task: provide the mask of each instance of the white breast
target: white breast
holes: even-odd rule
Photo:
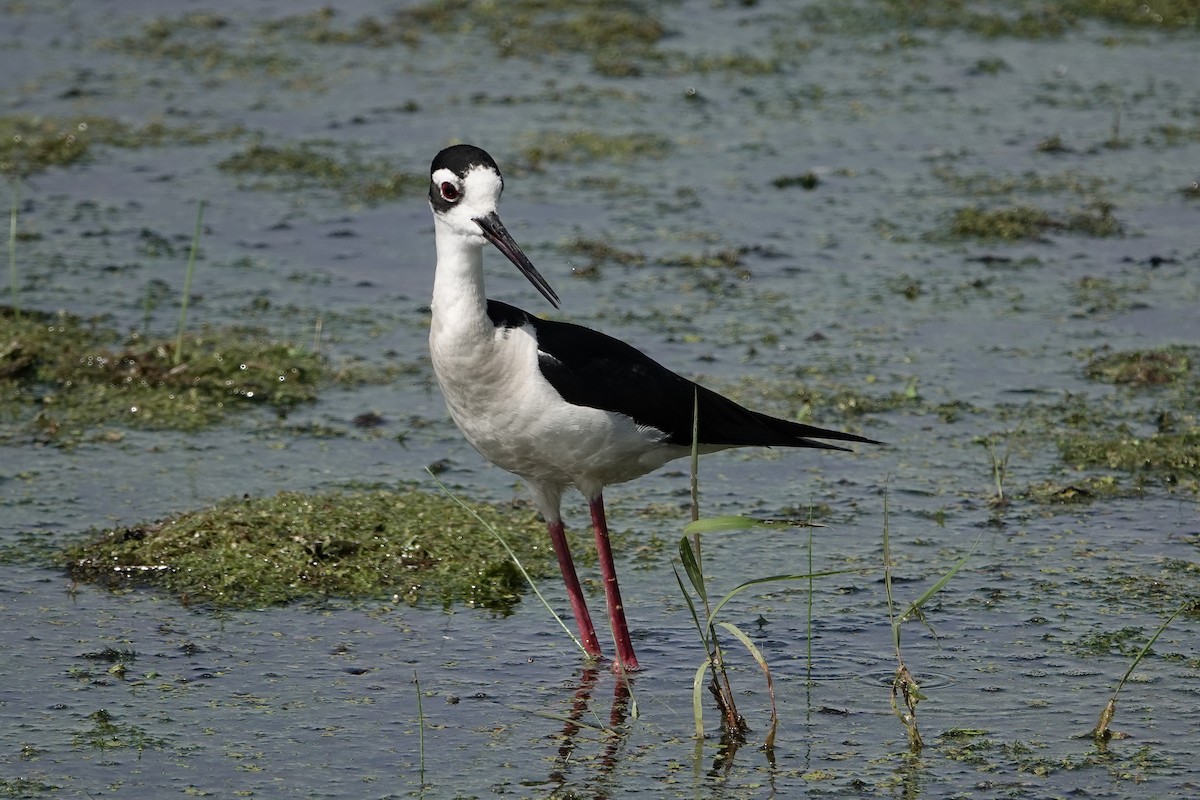
[[[434,325],[430,341],[432,361],[450,413],[467,440],[489,461],[530,481],[559,486],[575,485],[587,493],[605,485],[630,480],[688,452],[684,448],[659,443],[664,432],[637,424],[628,416],[567,403],[542,375],[538,367],[537,343],[529,328],[494,328],[490,338],[461,339]]]

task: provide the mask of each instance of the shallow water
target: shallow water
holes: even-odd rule
[[[6,114],[118,118],[215,134],[202,144],[94,148],[86,163],[35,175],[21,187],[20,282],[25,307],[107,316],[116,328],[141,328],[148,282],[180,286],[198,201],[208,203],[191,319],[210,324],[251,321],[298,342],[320,335],[329,355],[417,364],[419,372],[385,387],[332,390],[283,421],[258,416],[198,434],[131,431],[48,447],[7,421],[0,451],[1,543],[64,544],[90,528],[136,523],[236,494],[427,479],[431,462],[466,496],[503,502],[521,494],[511,477],[482,463],[449,423],[424,357],[433,228],[420,193],[373,207],[334,191],[223,173],[214,165],[251,143],[316,142],[421,175],[439,147],[462,139],[488,148],[507,172],[503,219],[565,301],[560,315],[628,339],[666,363],[768,411],[797,413],[771,391],[800,382],[881,398],[914,387],[920,401],[852,418],[818,406],[818,423],[852,426],[891,445],[850,454],[730,453],[707,458],[701,471],[704,513],[792,514],[813,504],[829,506],[812,540],[815,568],[863,570],[816,581],[810,634],[806,582],[741,596],[724,615],[753,636],[772,666],[781,723],[772,757],[760,750],[769,712],[758,667],[735,651],[734,688],[753,731],[740,751],[722,749],[711,705],[701,749],[692,740],[691,681],[702,654],[670,568],[687,479],[670,470],[609,492],[612,525],[624,532],[620,572],[643,671],[633,681],[638,717],[609,673],[588,674],[567,639],[533,598],[502,619],[481,611],[355,602],[214,615],[148,591],[111,594],[31,563],[0,564],[4,686],[0,692],[0,786],[14,796],[598,797],[639,792],[660,796],[1193,797],[1199,784],[1196,615],[1178,616],[1122,691],[1113,727],[1130,735],[1101,750],[1084,738],[1141,644],[1185,597],[1196,597],[1196,496],[1149,478],[1142,494],[1063,508],[1019,497],[1029,484],[1080,480],[1037,415],[1068,396],[1104,405],[1145,436],[1160,398],[1087,380],[1081,351],[1200,344],[1197,203],[1181,191],[1200,176],[1200,58],[1195,33],[1086,23],[1058,39],[995,38],[918,26],[902,32],[861,17],[820,18],[801,8],[682,2],[662,11],[667,59],[630,78],[598,75],[585,53],[501,56],[480,25],[459,17],[448,34],[423,30],[420,46],[318,45],[259,25],[321,6],[263,2],[251,10],[217,9],[224,26],[181,29],[176,38],[220,47],[206,58],[148,57],[107,45],[164,13],[160,4],[57,2],[0,10]],[[1107,239],[1050,232],[1042,242],[984,242],[947,236],[948,216],[963,206],[1026,204],[1064,213],[1106,198],[1126,235]],[[936,637],[915,621],[904,626],[904,659],[928,695],[917,710],[927,747],[914,759],[888,701],[895,662],[882,577],[885,492],[898,601],[912,601],[974,546],[967,564],[925,610]],[[708,536],[704,563],[718,594],[751,577],[808,570],[807,531]],[[671,145],[664,156],[528,163],[524,149],[551,131],[656,134]],[[571,277],[588,262],[564,247],[577,236],[643,253],[644,265],[603,264],[594,279]],[[1002,511],[989,506],[993,466],[978,437],[1016,432],[1005,483],[1018,498]],[[489,294],[549,312],[519,274],[488,256]],[[731,54],[773,59],[774,71],[753,74],[685,59]],[[678,266],[673,261],[742,247],[740,268]],[[368,409],[385,416],[384,437],[354,430],[349,420]],[[166,301],[150,315],[152,329],[171,332],[178,311]],[[332,440],[295,433],[308,420],[348,430]],[[347,2],[335,17],[346,29],[377,6]],[[775,188],[774,179],[814,172],[817,189]],[[170,256],[147,251],[145,230],[175,245]],[[979,176],[1020,183],[1018,190],[979,189]],[[1106,146],[1119,110],[1121,147]],[[103,654],[125,651],[123,675]],[[1067,151],[1038,149],[1058,135]],[[569,521],[587,524],[580,502]]]

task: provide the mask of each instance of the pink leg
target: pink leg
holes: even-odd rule
[[[626,671],[638,670],[639,666],[631,641],[621,598],[609,537],[602,494],[588,500],[592,517],[597,549],[599,555],[600,567],[605,590],[611,627],[616,642],[617,658]],[[619,671],[615,663],[613,671]]]
[[[599,658],[602,654],[594,628],[568,546],[562,521],[548,522],[548,528],[553,547],[556,554],[584,648],[589,656]]]

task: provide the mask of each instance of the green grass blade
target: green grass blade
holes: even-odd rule
[[[684,527],[684,535],[692,535],[698,533],[722,532],[760,528],[807,527],[824,527],[819,524],[808,521],[779,519],[780,520],[753,518],[740,515],[725,515],[695,520]]]
[[[711,660],[707,657],[698,667],[694,676],[692,695],[693,715],[697,740],[704,738],[703,717],[703,692],[704,678],[711,665]]]
[[[1103,742],[1114,736],[1109,729],[1112,720],[1115,716],[1117,697],[1134,670],[1166,628],[1183,612],[1194,605],[1196,601],[1188,599],[1163,622],[1139,651],[1117,685],[1102,712],[1096,725],[1089,735],[1099,742]]]
[[[424,787],[425,781],[425,726],[420,683],[415,669],[414,674],[413,682],[416,688],[419,739],[419,761],[420,785]]]
[[[182,355],[183,340],[186,324],[186,319],[199,240],[202,228],[202,219],[205,202],[201,200],[198,205],[196,223],[185,274],[184,284],[182,292],[180,317],[178,326],[173,363],[177,366],[181,363]]]
[[[581,728],[587,729],[600,734],[611,735],[617,733],[614,729],[599,722],[588,722],[578,718],[568,716],[564,714],[518,705],[505,704],[505,707],[523,713],[538,717],[560,722]]]
[[[895,601],[892,586],[892,561],[890,549],[890,531],[889,496],[888,485],[890,478],[890,473],[885,481],[883,504],[882,548],[885,596],[889,620],[892,630],[894,646],[898,660],[901,656],[901,630],[895,611]]]
[[[630,702],[630,717],[635,720],[640,716],[640,711],[635,691],[632,682],[624,664],[618,659],[614,659],[613,666],[617,673],[617,678],[623,685],[629,696]],[[610,630],[611,639],[614,653],[619,651],[615,630]]]
[[[898,623],[902,623],[908,619],[919,616],[924,605],[943,588],[966,563],[973,554],[981,539],[981,535],[975,541],[968,552],[961,557],[955,565],[924,592],[921,596],[914,600],[900,617]]]
[[[785,574],[770,576],[749,580],[737,586],[724,596],[711,611],[705,625],[712,625],[716,616],[727,603],[739,594],[749,588],[760,585],[774,582],[805,581],[811,578],[825,577],[842,574],[852,573],[862,571],[854,569],[841,569],[837,570],[820,571],[813,573],[791,574]]]
[[[1120,691],[1134,670],[1166,628],[1183,612],[1194,604],[1195,600],[1188,600],[1172,613],[1158,628],[1139,651],[1118,684],[1115,694]]]
[[[449,490],[430,469],[426,468],[427,472],[443,493],[474,517],[503,547],[531,589],[550,614],[582,652],[588,654],[582,643],[569,628],[542,595],[532,577],[527,571],[516,554],[511,548],[500,533],[474,510]]]
[[[769,671],[765,659],[760,651],[747,634],[735,625],[728,622],[723,621],[716,624],[730,632],[733,635],[744,645],[753,658],[767,673],[769,679]]]
[[[720,622],[719,625],[728,631],[743,644],[764,673],[765,680],[770,698],[771,706],[771,722],[769,731],[765,741],[764,746],[769,750],[773,748],[775,734],[778,723],[778,716],[775,701],[775,697],[772,677],[768,663],[758,647],[754,644],[750,637],[734,624],[727,622]]]
[[[811,682],[813,658],[812,645],[814,590],[814,580],[812,576],[814,568],[814,541],[811,527],[810,526],[808,538],[807,566],[810,577],[808,581],[807,613],[806,628],[806,659],[807,677]]]
[[[679,555],[689,580],[705,604],[708,602],[708,598],[702,571],[690,541],[686,536],[681,538],[679,545]]]
[[[18,179],[12,179],[12,196],[8,244],[9,268],[11,303],[14,319],[20,319],[20,303],[18,291],[18,275],[16,255],[17,222],[18,216]]]
[[[694,623],[707,649],[707,631],[702,627],[698,611],[689,593],[683,583],[680,575],[674,564],[672,564],[674,574],[677,580],[681,593],[684,597],[687,604]]]

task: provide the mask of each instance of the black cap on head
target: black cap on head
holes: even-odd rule
[[[463,178],[472,166],[487,166],[500,174],[499,167],[491,156],[485,151],[480,148],[466,144],[461,144],[449,147],[439,152],[433,160],[430,170],[431,175],[439,169],[449,169],[459,176]]]
[[[432,177],[438,170],[447,169],[463,180],[473,167],[484,167],[492,170],[500,177],[501,187],[503,187],[503,179],[497,164],[487,152],[471,145],[462,144],[449,147],[439,152],[432,162],[430,170],[431,178],[429,190],[429,200],[433,209],[438,212],[446,213],[455,202],[444,197],[441,188],[433,182]]]

